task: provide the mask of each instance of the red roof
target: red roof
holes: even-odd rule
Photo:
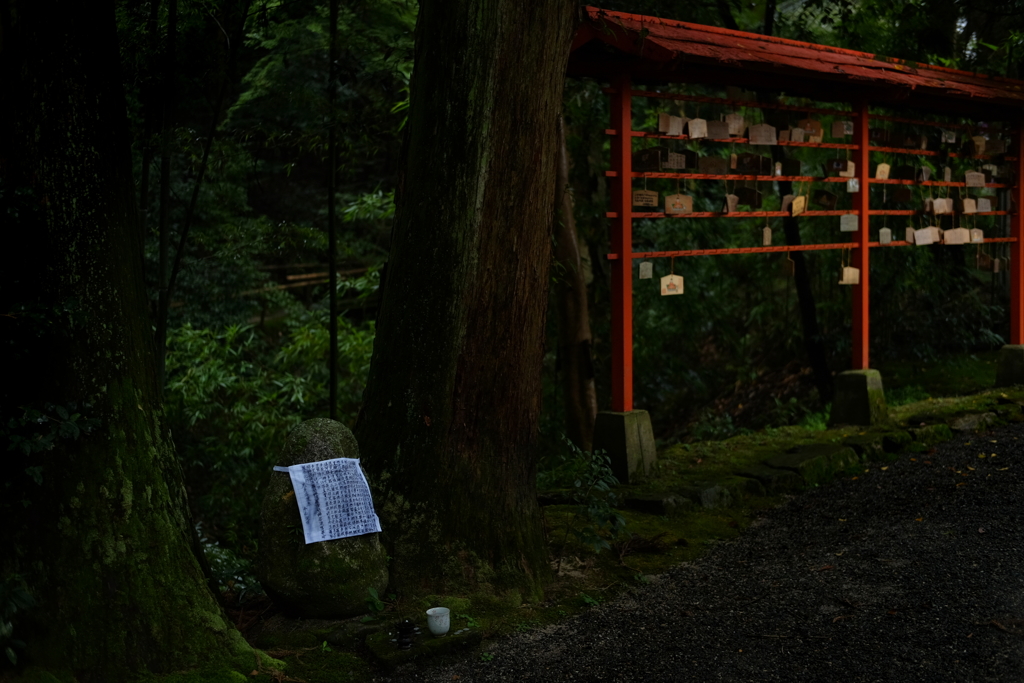
[[[568,73],[572,76],[606,77],[626,69],[637,82],[694,82],[777,90],[827,101],[831,99],[849,101],[863,97],[874,103],[981,114],[988,117],[1018,113],[1024,108],[1024,81],[977,74],[844,49],[713,27],[588,7],[573,44]]]

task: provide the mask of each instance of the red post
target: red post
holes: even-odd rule
[[[611,100],[611,127],[617,131],[612,141],[611,169],[619,173],[613,178],[611,208],[616,215],[611,224],[611,248],[618,258],[611,261],[612,275],[611,285],[612,323],[611,337],[612,347],[612,411],[625,412],[633,409],[632,369],[633,365],[632,344],[632,163],[631,82],[627,73],[614,76],[611,85],[614,90]]]
[[[852,265],[860,270],[859,284],[853,286],[852,327],[852,359],[851,368],[855,370],[870,368],[869,359],[869,283],[870,277],[869,260],[870,222],[869,218],[870,202],[870,189],[869,106],[865,100],[856,104],[856,114],[854,142],[859,146],[855,154],[856,176],[859,180],[860,191],[853,195],[853,207],[859,211],[859,228],[854,237],[855,248],[852,253]]]
[[[1024,210],[1024,120],[1017,123],[1013,153],[1016,157],[1016,186],[1010,190],[1015,206],[1011,206],[1011,235],[1016,241],[1010,243],[1010,345],[1024,345],[1024,281],[1024,235],[1022,235],[1022,210]]]

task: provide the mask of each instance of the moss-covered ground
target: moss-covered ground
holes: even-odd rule
[[[971,357],[939,372],[908,364],[891,366],[892,380],[882,371],[887,390],[898,396],[887,424],[865,428],[781,427],[719,441],[664,445],[652,474],[642,482],[614,488],[613,506],[626,522],[618,535],[600,534],[608,547],[597,552],[571,532],[594,523],[566,490],[541,492],[553,574],[542,602],[524,603],[518,592],[500,592],[483,583],[475,592],[457,595],[432,595],[426,588],[418,595],[382,595],[382,610],[368,612],[366,617],[341,622],[289,620],[281,615],[256,620],[246,633],[253,645],[288,663],[287,678],[269,671],[250,678],[255,681],[302,680],[311,683],[368,679],[373,671],[440,660],[480,644],[498,636],[540,627],[588,609],[678,564],[698,559],[711,545],[735,537],[763,511],[777,505],[795,492],[834,477],[876,477],[895,459],[927,452],[936,442],[951,438],[951,427],[965,429],[964,416],[985,415],[981,427],[1024,420],[1024,387],[978,391],[982,383],[992,384],[995,355]],[[446,647],[437,647],[425,629],[425,609],[443,605],[452,609],[452,632],[464,631]],[[422,626],[414,654],[398,654],[393,625],[407,617]]]

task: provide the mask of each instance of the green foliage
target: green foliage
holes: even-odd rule
[[[384,610],[386,605],[380,598],[377,591],[373,586],[368,589],[368,597],[366,600],[367,607],[373,617],[379,616],[380,613]]]
[[[239,602],[243,602],[250,595],[263,595],[263,589],[256,578],[252,561],[243,557],[239,557],[236,553],[217,542],[205,538],[201,522],[197,528],[205,556],[210,566],[212,574],[221,592],[232,592],[237,594]]]
[[[233,546],[253,546],[263,487],[289,430],[304,420],[327,413],[328,335],[326,310],[316,309],[288,322],[276,340],[247,325],[234,325],[219,329],[197,329],[188,324],[170,331],[168,346],[166,408],[192,500],[208,534]],[[357,325],[339,316],[339,416],[350,425],[356,416],[372,349],[373,323]],[[356,286],[371,290],[375,286],[368,281]]]
[[[14,627],[13,620],[15,615],[19,610],[23,612],[35,606],[35,600],[29,592],[23,580],[16,575],[0,582],[0,646],[11,664],[16,665],[18,661],[18,652],[26,648],[25,642],[14,637]]]

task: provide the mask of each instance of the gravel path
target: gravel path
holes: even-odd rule
[[[478,654],[452,666],[396,674],[392,681],[751,681],[975,681],[1024,682],[1024,426],[1017,425],[944,443],[932,453],[906,456],[884,469],[873,462],[867,472],[806,493],[761,518],[737,541],[721,544],[698,562],[674,568],[655,582],[565,622],[492,643],[493,661],[481,662]]]

